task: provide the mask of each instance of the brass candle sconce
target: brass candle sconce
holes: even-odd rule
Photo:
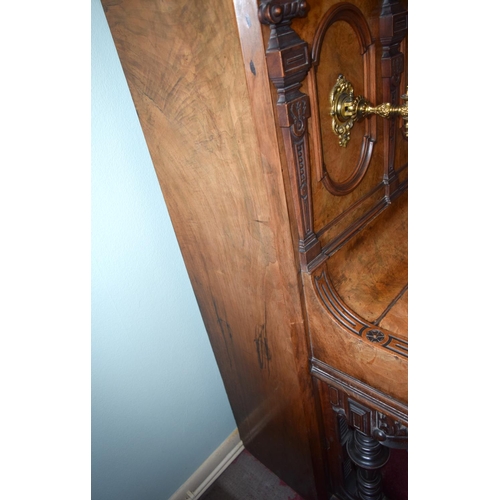
[[[408,138],[408,92],[401,97],[405,104],[398,106],[394,106],[389,103],[385,103],[374,106],[363,96],[354,97],[353,85],[340,74],[336,83],[330,93],[330,114],[332,117],[332,127],[334,132],[339,138],[339,143],[341,147],[346,147],[350,139],[350,132],[355,123],[367,116],[374,114],[386,118],[391,118],[395,116],[401,116],[404,122],[404,127],[403,132],[405,137]]]

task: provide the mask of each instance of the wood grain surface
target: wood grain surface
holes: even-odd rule
[[[259,101],[266,91],[256,91],[251,83],[254,76],[268,85],[261,29],[257,19],[255,2],[237,2],[238,20],[230,0],[179,0],[172,2],[137,0],[103,0],[105,11],[188,271],[244,444],[255,456],[306,499],[317,498],[313,469],[314,451],[319,445],[308,366],[308,350],[300,296],[296,256],[292,242],[279,156],[275,147],[276,133],[273,116],[255,123],[253,115],[266,103]],[[244,63],[239,37],[246,38]],[[246,73],[251,79],[247,88]]]
[[[348,148],[341,148],[331,129],[328,95],[340,73],[353,83],[356,95],[364,94],[374,105],[383,102],[384,93],[382,56],[388,57],[391,75],[400,80],[399,91],[407,77],[406,68],[390,64],[403,61],[406,55],[405,24],[397,37],[388,37],[389,24],[380,18],[383,12],[399,15],[403,22],[406,6],[391,0],[382,2],[377,0],[357,0],[347,3],[325,0],[319,0],[311,4],[307,16],[293,19],[292,28],[301,40],[312,46],[312,69],[302,82],[301,95],[281,92],[276,108],[286,103],[293,107],[294,99],[310,99],[311,116],[309,130],[311,156],[305,159],[311,174],[299,196],[312,198],[312,215],[314,232],[320,243],[321,255],[303,266],[302,278],[313,357],[363,381],[403,403],[407,402],[407,284],[407,172],[407,144],[382,117],[370,118],[376,125],[372,136],[375,141],[368,168],[347,193],[334,194],[324,182],[327,175],[335,183],[348,183],[355,173],[356,165],[364,154],[363,142],[370,128],[367,123],[356,124]],[[297,141],[287,133],[288,121],[282,127],[290,178],[303,169],[303,163],[290,154]],[[275,65],[275,42],[271,48],[274,80],[280,85],[288,76],[284,66]],[[304,209],[300,197],[291,190],[298,224],[302,223]],[[371,49],[374,53],[375,62],[367,55]],[[289,49],[285,43],[282,53]],[[390,45],[390,52],[383,44]]]
[[[331,280],[341,299],[350,307],[364,318],[372,322],[377,320],[393,303],[400,293],[408,284],[408,196],[405,192],[388,208],[328,259],[327,264]],[[404,331],[404,335],[407,339],[407,317],[400,319],[404,322],[398,327],[398,331]]]
[[[363,93],[378,105],[393,86],[380,70],[383,51],[380,24],[381,0],[352,0],[353,22],[337,21],[322,34],[322,47],[312,71],[310,49],[332,9],[346,9],[345,3],[329,0],[310,1],[307,16],[304,2],[280,0],[261,1],[261,19],[257,0],[102,0],[105,11],[198,303],[244,445],[258,459],[307,500],[327,499],[328,476],[321,432],[324,409],[315,395],[310,369],[343,374],[360,382],[406,411],[408,358],[405,352],[408,336],[407,246],[407,142],[378,117],[357,126],[348,149],[340,148],[328,114],[328,94],[340,72],[353,82],[356,95]],[[336,183],[347,183],[365,154],[369,161],[348,192],[335,195],[324,180],[326,174]],[[390,62],[407,56],[407,42],[392,38],[382,29]],[[332,312],[330,300],[339,302],[342,314],[354,314],[358,330],[346,327]],[[398,93],[407,83],[407,69],[398,67]],[[372,41],[360,50],[359,34]],[[317,292],[319,282],[329,294],[326,298]],[[272,19],[281,11],[283,23]],[[371,149],[363,149],[369,135]],[[378,334],[387,344],[379,345]]]

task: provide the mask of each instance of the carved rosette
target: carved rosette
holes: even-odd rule
[[[314,287],[318,299],[332,318],[345,329],[351,333],[367,341],[370,345],[387,350],[404,358],[408,358],[408,341],[377,325],[364,319],[348,307],[339,296],[331,282],[325,267],[321,266],[313,273]]]
[[[377,329],[371,329],[366,333],[366,337],[370,342],[375,343],[380,343],[384,341],[385,340],[385,336],[383,332]]]

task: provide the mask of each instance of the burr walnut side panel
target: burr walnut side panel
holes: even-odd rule
[[[268,79],[256,2],[236,1],[238,21],[231,0],[179,0],[168,2],[157,0],[103,0],[107,17],[186,265],[244,444],[267,466],[305,498],[314,500],[318,497],[313,470],[314,451],[320,443],[314,429],[315,421],[312,386],[308,370],[308,348],[301,305],[297,260],[290,230],[274,123],[273,113],[256,123],[254,118],[261,95],[246,78]]]

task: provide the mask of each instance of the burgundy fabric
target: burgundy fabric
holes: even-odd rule
[[[382,470],[383,483],[386,496],[392,500],[408,500],[408,454],[407,450],[392,449],[389,461]]]

